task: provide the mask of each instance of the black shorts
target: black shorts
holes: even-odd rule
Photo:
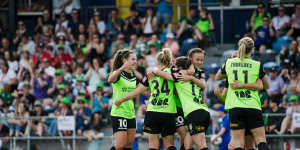
[[[245,136],[252,136],[252,133],[250,129],[245,129]]]
[[[113,133],[115,133],[119,131],[127,131],[127,129],[131,129],[134,128],[135,130],[136,126],[136,122],[135,118],[131,119],[129,119],[121,117],[111,116],[111,120],[113,129]]]
[[[206,132],[207,128],[208,129],[210,122],[210,113],[205,110],[201,109],[191,112],[187,117],[187,122],[188,128],[190,135],[194,135],[199,133]]]
[[[262,111],[258,110],[259,109],[243,108],[234,108],[229,110],[230,126],[231,129],[233,130],[246,129],[250,130],[256,128],[264,126]]]
[[[145,117],[143,131],[150,134],[161,134],[162,137],[172,135],[176,132],[175,121],[175,114],[166,113],[156,112],[147,111]]]
[[[181,128],[179,127],[185,126],[187,121],[184,117],[184,114],[182,108],[178,107],[177,108],[177,112],[175,120],[176,124],[175,122],[176,128],[176,129]]]

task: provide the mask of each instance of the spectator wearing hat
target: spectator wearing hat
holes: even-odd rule
[[[59,84],[57,87],[57,92],[54,94],[53,99],[55,102],[54,101],[54,106],[57,106],[58,102],[59,104],[59,99],[66,97],[67,98],[71,100],[72,98],[72,96],[69,92],[68,94],[67,86],[64,84]]]
[[[98,83],[96,87],[97,87],[96,92],[93,99],[91,107],[93,113],[98,112],[102,115],[100,116],[106,115],[108,112],[108,101],[109,101],[107,97],[103,95],[105,94],[103,92],[104,84],[100,82],[101,83]]]
[[[87,103],[87,100],[83,97],[79,97],[77,100],[77,101],[79,105],[79,109],[75,111],[76,119],[76,125],[77,135],[79,136],[83,135],[82,134],[85,130],[89,130],[89,125],[91,120],[92,112],[89,107],[86,107]]]
[[[267,91],[269,97],[275,96],[279,96],[285,93],[282,92],[284,92],[283,90],[284,86],[284,82],[282,78],[283,77],[278,76],[278,75],[277,71],[278,72],[277,68],[273,67],[272,67],[268,75],[268,79],[270,87]]]
[[[47,92],[49,96],[50,95],[57,95],[58,93],[58,86],[63,84],[67,82],[64,79],[64,75],[62,69],[57,69],[55,73],[55,79],[52,81],[51,82],[49,86],[50,87]]]
[[[31,129],[30,131],[39,136],[42,136],[46,128],[45,129],[45,125],[46,119],[44,118],[41,118],[37,119],[32,119],[31,122]],[[30,112],[30,116],[39,117],[49,116],[48,115],[48,113],[43,110],[43,107],[40,101],[36,101],[34,104],[33,110]],[[29,130],[29,126],[27,126],[27,129],[25,135],[28,135]]]
[[[229,117],[226,113],[225,108],[224,110],[224,105],[220,105],[216,110],[218,113],[218,117],[222,119],[221,126],[218,133],[211,139],[211,143],[213,143],[220,137],[222,138],[222,142],[219,146],[219,150],[228,150],[228,145],[230,142],[231,137],[230,132],[230,126]]]
[[[295,95],[293,95],[289,97],[289,101],[290,105],[287,109],[286,111],[286,115],[282,122],[280,130],[281,131],[277,134],[283,134],[287,132],[289,132],[294,133],[294,129],[292,127],[292,119],[293,113],[300,113],[300,106],[298,100],[299,102],[299,97]]]
[[[167,34],[166,37],[167,39],[163,46],[165,48],[170,48],[171,51],[173,56],[175,57],[179,56],[179,45],[177,41],[174,41],[175,36],[173,36],[175,35],[171,32]]]
[[[149,43],[149,47],[148,45],[150,52],[151,53],[147,55],[146,58],[147,65],[147,69],[151,69],[155,67],[156,67],[156,57],[159,52],[161,48],[161,45],[158,43],[151,43],[150,45]]]
[[[268,114],[265,116],[265,120],[266,130],[267,134],[273,134],[277,133],[274,131],[280,131],[280,127],[283,119],[285,117],[281,116],[272,116],[272,114],[281,114],[285,113],[285,109],[281,107],[279,107],[280,102],[280,98],[278,97],[271,97],[269,103],[269,108],[264,112]],[[271,116],[267,115],[270,114]]]
[[[56,55],[53,57],[54,61],[54,65],[56,69],[58,69],[62,67],[62,64],[71,65],[72,61],[72,59],[70,55],[66,53],[65,52],[65,46],[63,44],[59,44],[57,47],[58,51],[57,55]]]
[[[41,63],[44,63],[40,61],[44,58],[45,58],[49,60],[50,61],[52,57],[51,54],[44,49],[44,43],[41,42],[37,44],[36,48],[36,52],[33,56],[32,61],[33,66],[36,67]]]
[[[73,115],[72,111],[70,107],[71,103],[70,99],[66,98],[68,97],[64,97],[62,98],[61,98],[57,101],[59,102],[58,107],[55,112],[55,116],[71,116]],[[57,131],[58,131],[57,127],[57,123],[54,119],[51,123],[50,128],[49,126],[48,134],[55,136],[57,135]],[[68,132],[66,131],[62,133],[65,135],[72,135]]]
[[[64,53],[66,54],[73,55],[73,52],[67,41],[67,38],[65,33],[59,32],[59,34],[58,32],[56,36],[57,38],[57,42],[55,47],[54,45],[54,55],[58,55],[59,53],[59,51],[58,47],[62,49],[62,48],[64,49]],[[63,44],[63,48],[62,46]]]
[[[84,81],[85,81],[83,76],[77,76],[76,79],[76,83],[77,84],[73,85],[73,91],[72,92],[75,97],[77,97],[80,93],[80,91],[85,91],[86,87]]]

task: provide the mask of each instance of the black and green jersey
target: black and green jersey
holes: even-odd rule
[[[222,69],[222,73],[227,75],[228,85],[232,84],[236,80],[240,82],[241,83],[256,83],[257,79],[259,78],[263,78],[265,74],[263,70],[263,68],[260,62],[252,60],[253,59],[245,58],[242,63],[240,59],[241,58],[232,58],[227,60],[223,68]],[[252,108],[261,110],[261,104],[258,92],[258,90],[238,89],[235,90],[230,87],[232,86],[228,86],[228,89],[225,102],[225,109],[240,108]]]
[[[174,82],[169,80],[167,80],[159,76],[155,76],[154,78],[149,79],[146,77],[145,76],[142,82],[143,85],[150,88],[151,92],[151,95],[148,103],[147,110],[148,111],[156,112],[171,113],[177,113],[176,108],[175,98],[174,91]],[[171,74],[171,68],[165,68],[161,70],[165,72]]]
[[[203,103],[203,89],[201,89],[198,85],[191,81],[185,81],[187,82],[181,81],[177,81],[177,80],[175,77],[177,76],[173,75],[174,78],[176,82],[175,81],[175,85],[183,110],[185,118],[186,117],[192,112],[196,110],[202,109],[208,111],[208,109],[207,105]],[[197,69],[194,75],[199,79],[203,76],[202,71]]]
[[[117,106],[114,104],[116,100],[117,100],[125,96],[132,91],[136,89],[137,85],[137,79],[134,73],[128,73],[124,71],[122,71],[117,81],[112,84],[113,88],[113,102],[111,112],[111,116],[120,117],[126,118],[129,119],[135,118],[135,114],[134,103],[133,99],[131,99],[120,104],[122,105],[118,106]]]

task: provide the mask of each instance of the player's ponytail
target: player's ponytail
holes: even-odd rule
[[[157,56],[157,61],[159,61],[162,65],[166,66],[170,66],[171,64],[172,55],[170,49],[168,48],[164,48]]]
[[[244,58],[249,56],[250,55],[254,48],[254,41],[249,37],[245,37],[241,39],[238,44],[239,48],[238,49],[238,56],[241,60],[242,62]]]
[[[112,64],[111,67],[112,68],[111,71],[112,72],[120,68],[121,66],[122,68],[123,63],[123,59],[127,59],[129,56],[129,55],[133,53],[130,49],[125,48],[123,49],[118,50],[114,56],[114,57],[111,64]]]
[[[186,70],[190,67],[192,63],[190,59],[189,58],[185,56],[180,56],[182,57],[178,57],[176,60],[176,64],[175,62],[176,67],[180,68],[181,69]]]

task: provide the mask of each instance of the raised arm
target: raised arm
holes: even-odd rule
[[[145,92],[147,90],[147,86],[146,88],[143,84],[139,84],[139,86],[133,91],[129,93],[124,97],[123,96],[120,100],[119,98],[115,103],[115,105],[119,106],[120,104],[121,106],[121,103],[136,97],[141,93]]]
[[[121,68],[120,68],[115,71],[114,71],[109,75],[108,80],[109,83],[113,83],[117,81],[121,73],[126,67],[126,66],[130,65],[128,62],[128,61],[124,63]]]

